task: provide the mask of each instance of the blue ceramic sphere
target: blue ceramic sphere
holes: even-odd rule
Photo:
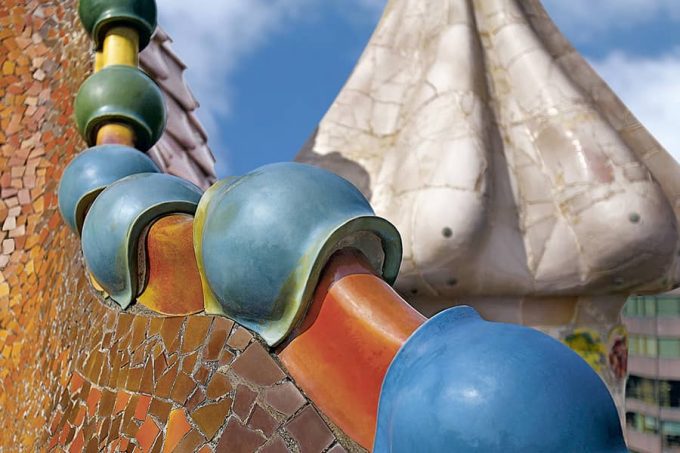
[[[144,230],[162,216],[178,213],[194,214],[202,193],[200,189],[187,181],[166,174],[150,173],[143,173],[124,178],[111,185],[99,195],[92,205],[83,225],[82,236],[82,249],[88,268],[97,281],[113,300],[123,308],[127,308],[135,299],[139,290],[138,261],[138,249]]]
[[[456,307],[440,313],[420,327],[399,351],[389,368],[384,381],[380,398],[374,452],[477,452],[481,453],[544,452],[627,452],[616,408],[605,385],[591,367],[565,345],[535,330],[517,325],[486,322],[470,307]]]
[[[80,234],[87,210],[99,193],[112,183],[127,176],[140,173],[159,173],[160,171],[154,162],[142,152],[130,147],[118,145],[102,145],[88,149],[74,158],[65,169],[58,188],[58,199],[60,212],[65,221],[73,231]]]
[[[377,273],[390,283],[396,278],[401,260],[401,241],[396,229],[386,220],[376,217],[365,197],[348,181],[323,169],[296,163],[281,163],[262,167],[242,177],[219,182],[206,192],[197,211],[194,234],[197,260],[206,286],[206,309],[208,313],[226,315],[258,333],[272,346],[280,342],[304,314],[324,265],[330,256],[340,248],[353,247],[361,251],[368,257]]]

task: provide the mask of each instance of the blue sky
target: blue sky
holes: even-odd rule
[[[242,174],[266,163],[291,160],[314,129],[349,75],[380,17],[385,0],[205,0],[190,2],[183,0],[159,0],[160,23],[174,40],[174,49],[188,65],[187,79],[202,108],[197,112],[209,132],[211,148],[218,159],[217,175]],[[545,6],[564,33],[622,98],[641,121],[680,160],[680,0],[544,0]]]

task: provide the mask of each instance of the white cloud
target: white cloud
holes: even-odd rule
[[[616,51],[601,60],[591,62],[597,71],[620,97],[640,121],[675,158],[680,162],[680,134],[678,126],[680,115],[680,48],[657,58],[632,56]]]
[[[615,29],[627,29],[633,26],[649,22],[660,17],[669,17],[675,20],[680,20],[680,1],[676,0],[543,0],[544,6],[563,31],[573,39],[582,42],[587,41],[602,33]]]
[[[298,15],[301,7],[313,0],[205,0],[197,1],[175,0],[160,0],[159,5],[160,25],[169,33],[174,42],[173,47],[189,68],[187,75],[193,90],[205,108],[213,113],[223,115],[229,112],[229,87],[227,83],[228,76],[236,69],[244,57],[253,52],[265,43]]]
[[[279,34],[286,32],[298,21],[312,17],[324,8],[326,0],[159,0],[159,24],[165,29],[174,41],[173,48],[188,66],[186,76],[191,88],[201,105],[198,113],[208,132],[215,152],[219,154],[218,163],[222,174],[226,168],[226,150],[217,149],[218,144],[215,139],[218,135],[220,120],[231,114],[231,100],[232,88],[230,78],[246,57],[252,54]],[[350,10],[363,10],[368,14],[376,14],[385,0],[341,0],[352,3]]]

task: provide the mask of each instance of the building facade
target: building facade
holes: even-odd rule
[[[680,290],[662,295],[632,297],[625,306],[623,316],[629,332],[629,352],[628,365],[629,375],[626,388],[626,426],[628,445],[631,451],[644,453],[665,452],[680,452]]]

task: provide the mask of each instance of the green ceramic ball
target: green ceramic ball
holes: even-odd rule
[[[97,49],[101,48],[107,30],[116,26],[121,26],[133,28],[139,33],[139,51],[146,47],[157,26],[157,9],[155,0],[79,0],[79,16],[84,27],[93,40]]]
[[[166,122],[166,113],[163,95],[157,84],[140,69],[121,65],[113,65],[105,68],[89,77],[80,88],[75,103],[76,124],[82,136],[90,146],[95,145],[97,132],[100,126],[114,122],[126,124],[134,130],[136,139],[135,145],[139,149],[145,151],[152,147],[160,138],[164,130]]]

